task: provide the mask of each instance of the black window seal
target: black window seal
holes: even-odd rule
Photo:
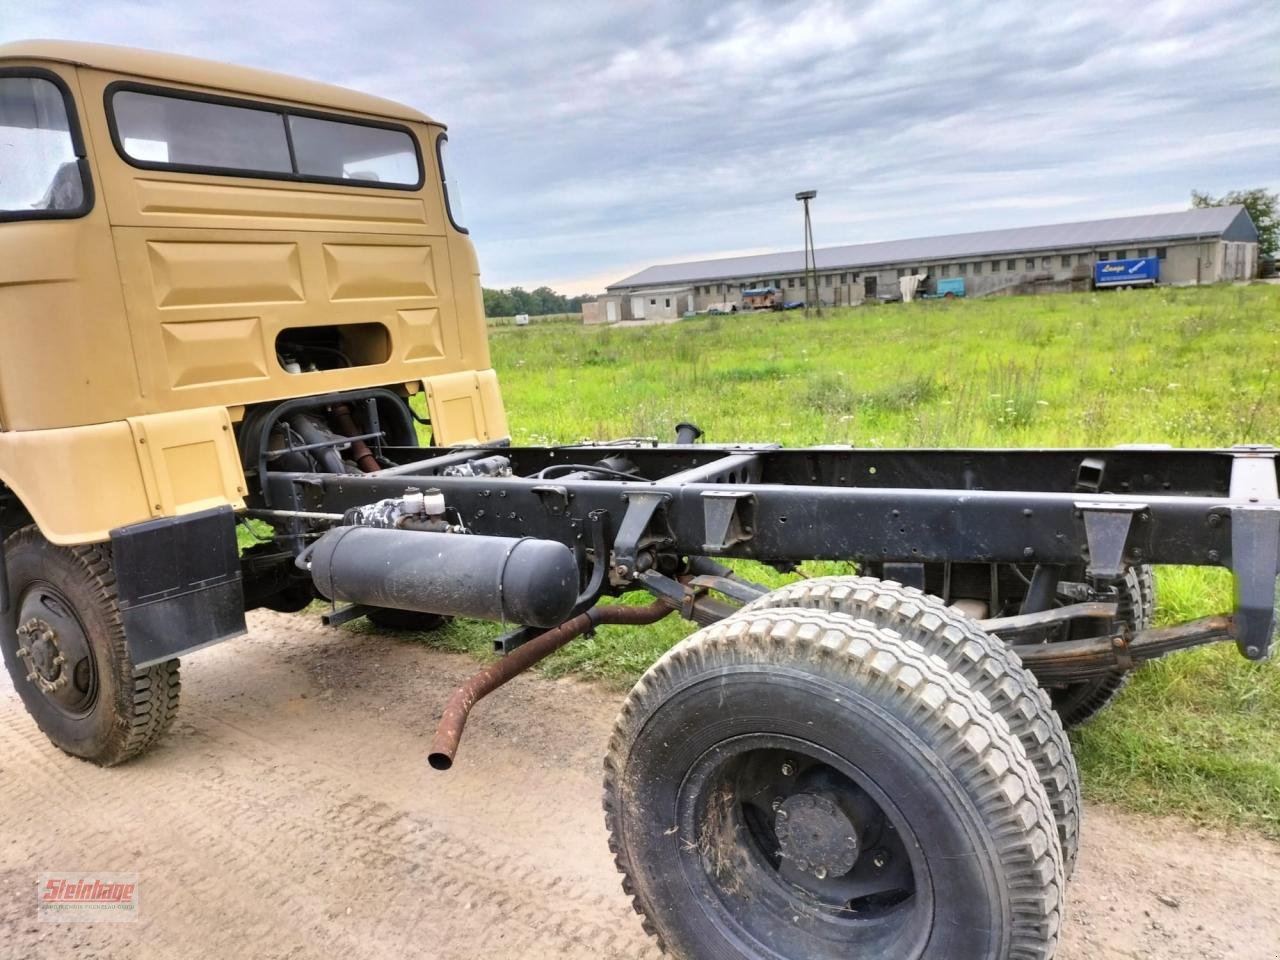
[[[444,162],[441,152],[443,148],[443,144],[448,141],[448,133],[442,132],[436,137],[435,150],[440,179],[441,187],[444,198],[445,212],[452,227],[461,234],[469,234],[469,229],[457,223],[452,210],[448,187]]]
[[[44,80],[52,83],[62,96],[74,154],[81,177],[83,198],[80,207],[67,210],[0,211],[0,222],[13,222],[78,219],[87,216],[95,205],[95,196],[87,151],[81,129],[76,104],[69,85],[61,75],[46,68],[32,66],[28,67],[0,67],[0,78],[23,78]]]
[[[110,83],[104,90],[104,106],[110,137],[118,155],[129,165],[139,169],[204,175],[274,180],[295,183],[323,184],[365,189],[418,192],[426,183],[426,171],[419,139],[412,129],[403,124],[295,107],[273,101],[245,99],[152,84],[123,80]],[[255,110],[281,116],[293,172],[268,171],[252,169],[139,160],[129,155],[124,148],[111,99],[122,90],[176,99]],[[318,176],[296,172],[297,164],[288,120],[291,116],[335,122],[399,132],[406,135],[412,145],[419,173],[418,179],[413,185]]]

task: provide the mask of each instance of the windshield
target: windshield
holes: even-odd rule
[[[85,192],[62,93],[52,81],[38,77],[1,77],[0,82],[0,215],[13,219],[34,214],[76,214],[85,206]]]
[[[463,233],[467,232],[465,225],[460,188],[456,180],[449,173],[450,168],[448,164],[448,137],[442,134],[437,140],[437,153],[448,216],[454,227]]]

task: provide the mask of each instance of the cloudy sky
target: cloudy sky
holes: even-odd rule
[[[143,46],[273,69],[366,90],[412,104],[450,125],[452,161],[488,286],[549,284],[567,293],[593,291],[651,263],[798,247],[802,229],[794,191],[816,187],[815,232],[819,246],[1183,208],[1192,189],[1280,188],[1280,7],[1274,0],[1103,4],[984,0],[836,2],[445,2],[441,0],[232,0],[195,4],[138,0],[0,0],[0,38],[57,37]]]

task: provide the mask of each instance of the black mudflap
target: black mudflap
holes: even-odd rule
[[[159,519],[112,530],[111,540],[119,603],[131,656],[135,668],[160,662],[245,632],[244,598],[233,510],[226,506],[179,517]]]

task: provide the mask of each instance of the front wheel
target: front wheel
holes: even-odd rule
[[[706,628],[669,652],[638,683],[622,708],[606,761],[605,810],[616,860],[647,928],[675,955],[689,958],[830,960],[872,955],[879,960],[1049,958],[1054,954],[1062,906],[1063,866],[1051,808],[1025,749],[987,700],[939,659],[896,633],[838,613],[777,608],[743,613]]]
[[[180,691],[178,659],[136,670],[131,661],[118,605],[110,549],[103,545],[60,547],[49,543],[34,526],[13,534],[4,544],[10,596],[16,607],[17,634],[0,636],[0,647],[14,686],[37,725],[55,745],[67,753],[104,766],[117,764],[144,752],[164,735],[176,715]]]

